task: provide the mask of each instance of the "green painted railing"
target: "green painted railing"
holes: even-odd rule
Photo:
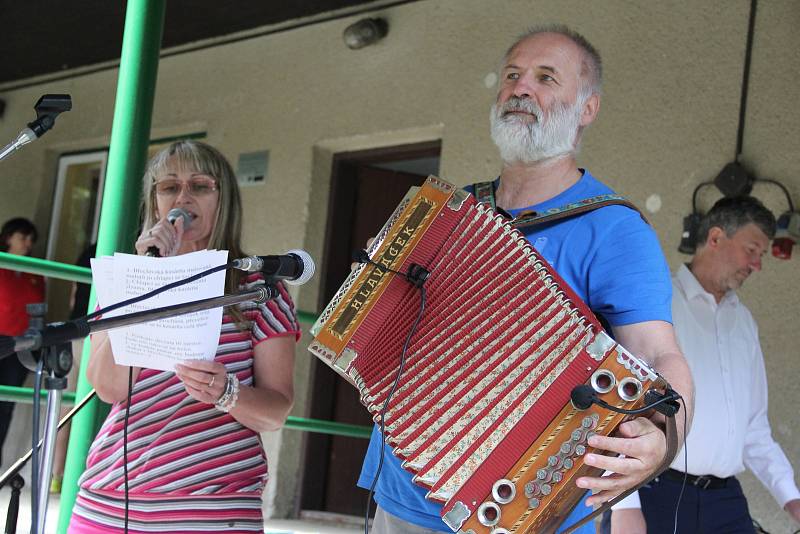
[[[11,402],[26,404],[33,404],[33,389],[30,388],[0,385],[0,401]],[[74,405],[76,397],[75,392],[63,392],[62,397],[62,404],[67,405]],[[40,399],[46,402],[47,396],[47,390],[40,390]]]
[[[15,255],[4,252],[0,252],[0,267],[13,270],[27,272],[65,280],[91,284],[92,280],[91,270],[89,268],[24,256]]]
[[[26,272],[30,272],[53,278],[65,279],[85,283],[91,283],[91,270],[87,268],[74,266],[62,263],[14,255],[0,252],[0,268],[7,268]],[[371,427],[314,419],[289,416],[285,425],[287,429],[329,434],[360,438],[369,438],[371,431]],[[33,388],[0,385],[0,401],[4,401],[28,404],[33,404]],[[298,321],[308,324],[313,324],[319,316],[311,312],[297,311]],[[76,394],[72,392],[63,392],[62,405],[74,405],[76,401]],[[46,401],[47,391],[40,391],[40,398]]]
[[[301,417],[289,416],[284,426],[287,429],[304,431],[359,438],[370,438],[371,427]],[[33,390],[29,388],[0,385],[0,401],[13,402],[27,404],[33,404]],[[62,404],[67,406],[76,404],[76,394],[72,392],[64,392],[62,398]],[[40,398],[45,402],[47,397],[47,391],[43,390],[40,393]]]

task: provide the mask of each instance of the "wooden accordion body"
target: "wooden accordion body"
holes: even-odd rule
[[[432,176],[415,194],[412,189],[386,224],[367,253],[376,265],[362,264],[352,272],[314,326],[311,351],[360,390],[362,402],[378,423],[386,398],[396,378],[404,342],[420,310],[421,290],[389,269],[405,273],[413,263],[428,269],[425,311],[408,347],[404,368],[385,415],[386,440],[416,484],[428,489],[427,498],[442,503],[442,518],[451,529],[468,533],[553,532],[585,493],[573,483],[578,476],[599,474],[583,462],[591,433],[609,435],[626,417],[595,405],[583,411],[575,408],[569,398],[574,386],[587,383],[609,404],[626,409],[641,407],[645,391],[667,385],[659,375],[612,340],[581,301],[517,230],[471,195]]]

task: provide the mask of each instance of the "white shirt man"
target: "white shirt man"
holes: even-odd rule
[[[644,532],[644,519],[648,533],[673,532],[677,499],[683,485],[683,473],[688,473],[678,516],[678,532],[754,532],[744,496],[735,476],[748,467],[767,488],[779,504],[800,522],[800,496],[792,467],[778,444],[773,440],[767,414],[767,381],[756,323],[735,292],[752,272],[761,270],[761,257],[769,247],[769,237],[774,231],[774,218],[756,199],[722,199],[709,213],[700,234],[706,235],[690,265],[681,266],[673,279],[673,322],[679,343],[686,357],[696,384],[694,421],[683,448],[673,462],[669,471],[614,507],[611,531],[629,534]]]

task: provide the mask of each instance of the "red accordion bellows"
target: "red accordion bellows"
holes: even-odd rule
[[[591,312],[521,235],[499,216],[450,184],[431,177],[415,196],[408,195],[374,242],[369,255],[378,266],[363,264],[353,272],[316,323],[310,350],[361,390],[362,401],[377,421],[398,372],[403,345],[420,310],[421,290],[388,269],[405,273],[415,263],[431,273],[424,285],[427,303],[421,321],[409,344],[404,367],[385,417],[386,439],[416,483],[429,489],[428,498],[444,503],[443,518],[455,530],[500,531],[548,530],[583,494],[571,481],[588,470],[580,460],[590,432],[610,433],[623,419],[598,408],[581,412],[570,405],[570,391],[610,365],[614,384],[627,378],[638,388],[636,399],[620,399],[613,390],[600,391],[610,403],[627,407],[638,405],[646,383],[658,376],[608,338]]]

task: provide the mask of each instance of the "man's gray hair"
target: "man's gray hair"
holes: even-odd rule
[[[581,34],[562,24],[538,25],[529,29],[521,35],[517,39],[508,49],[503,57],[503,65],[519,44],[529,38],[542,33],[552,33],[565,36],[581,49],[584,57],[581,66],[581,84],[580,91],[584,99],[593,94],[601,94],[602,84],[602,61],[598,50]]]
[[[768,209],[756,198],[749,196],[742,196],[738,197],[725,197],[716,202],[706,215],[702,219],[698,228],[696,243],[698,247],[705,245],[710,229],[714,227],[719,227],[725,232],[726,236],[730,237],[746,224],[753,223],[770,239],[774,237],[776,229],[776,221],[772,212]]]

